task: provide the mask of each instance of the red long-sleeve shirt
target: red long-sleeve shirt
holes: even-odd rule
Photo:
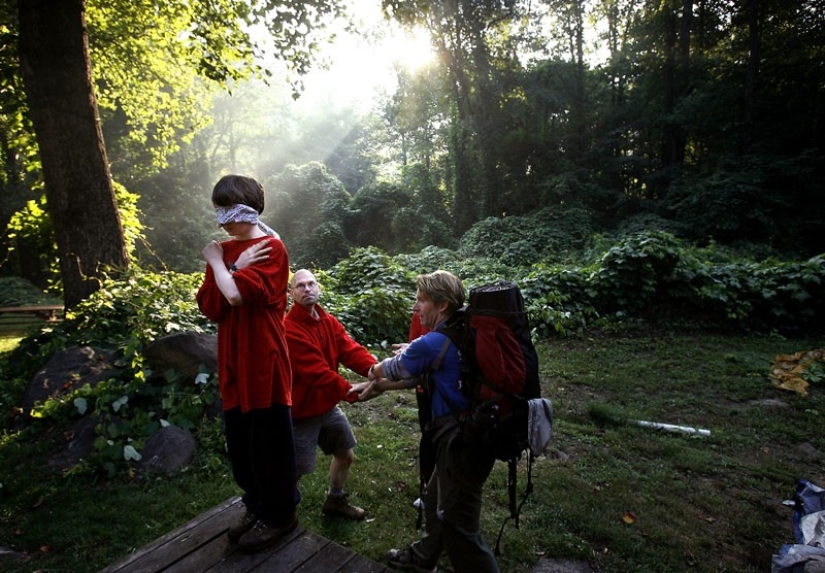
[[[243,412],[270,407],[274,403],[292,405],[291,384],[292,378],[284,327],[284,316],[286,311],[289,264],[286,248],[281,241],[269,236],[248,240],[229,240],[222,243],[225,263],[233,263],[246,248],[262,240],[269,240],[273,250],[267,260],[235,272],[233,277],[243,300],[240,306],[231,306],[217,286],[212,269],[208,264],[204,281],[196,295],[200,310],[209,320],[218,324],[218,375],[224,410],[240,406]]]
[[[375,358],[362,346],[352,339],[338,320],[316,304],[317,319],[304,307],[299,304],[293,304],[285,319],[287,339],[293,375],[293,419],[301,419],[320,415],[329,411],[342,400],[354,401],[356,396],[347,397],[351,384],[337,372],[340,364],[362,376],[366,376],[370,367],[376,362]]]

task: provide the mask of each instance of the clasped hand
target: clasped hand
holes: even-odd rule
[[[380,380],[371,369],[368,374],[368,381],[354,384],[349,391],[349,395],[358,394],[358,401],[365,401],[370,400],[380,395],[383,391],[380,387]]]

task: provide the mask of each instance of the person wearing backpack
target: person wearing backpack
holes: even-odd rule
[[[425,536],[403,549],[392,549],[387,554],[389,565],[398,570],[420,572],[434,572],[442,552],[446,552],[455,573],[499,573],[499,568],[494,555],[482,534],[480,524],[483,487],[496,460],[489,451],[471,447],[461,439],[454,411],[466,409],[470,406],[461,389],[461,358],[457,346],[440,330],[452,315],[464,305],[465,291],[462,282],[455,275],[443,270],[418,276],[414,311],[429,332],[411,342],[401,353],[380,362],[369,370],[370,382],[353,385],[353,392],[359,392],[359,399],[369,399],[384,391],[416,387],[419,377],[426,377],[431,399],[431,421],[426,432],[436,447],[436,463],[424,494]]]

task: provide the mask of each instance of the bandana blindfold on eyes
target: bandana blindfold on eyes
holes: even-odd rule
[[[260,221],[258,212],[253,208],[247,205],[241,204],[235,204],[227,207],[222,206],[216,207],[216,214],[217,222],[219,226],[234,222],[242,222],[256,225],[267,235],[279,238],[279,235],[272,229],[264,223]]]

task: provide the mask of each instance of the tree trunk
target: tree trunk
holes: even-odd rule
[[[748,42],[749,46],[747,80],[745,91],[744,127],[743,132],[743,152],[748,152],[754,140],[754,130],[757,105],[758,84],[761,55],[761,45],[759,25],[760,15],[760,0],[749,0],[745,2],[746,17],[748,25]]]
[[[667,176],[664,180],[652,187],[652,198],[661,199],[666,192],[674,171],[682,167],[685,157],[687,138],[683,120],[673,117],[679,102],[689,94],[690,44],[692,25],[692,0],[682,0],[681,8],[677,2],[663,5],[665,33],[664,42],[665,58],[664,69],[663,132],[660,157],[661,165]]]
[[[449,146],[451,161],[452,214],[455,234],[459,237],[471,227],[473,223],[479,220],[481,211],[477,195],[475,181],[473,174],[478,164],[474,159],[472,151],[472,135],[469,128],[473,119],[471,100],[471,80],[468,75],[471,64],[466,52],[468,40],[465,34],[465,25],[462,19],[461,2],[453,0],[449,2],[441,2],[434,5],[428,26],[437,40],[437,51],[444,62],[449,80],[449,92],[451,99],[451,117],[449,137]]]
[[[128,267],[129,262],[106,156],[92,81],[83,0],[18,0],[20,34],[19,43],[20,64],[41,159],[48,209],[55,231],[65,304],[70,309],[100,288],[99,280],[104,271],[121,272]]]

